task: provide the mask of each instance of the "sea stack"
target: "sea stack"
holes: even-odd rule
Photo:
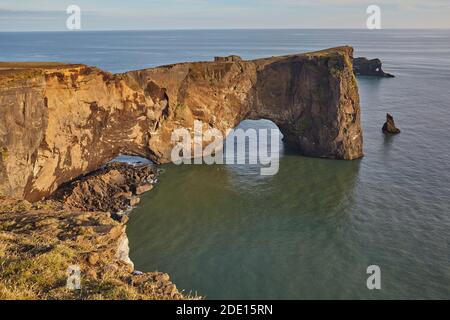
[[[381,77],[390,78],[394,78],[395,76],[389,73],[384,72],[382,68],[382,63],[380,59],[372,59],[370,60],[364,57],[354,58],[353,63],[354,72],[356,75],[369,76]]]
[[[394,121],[393,116],[388,113],[386,117],[387,117],[386,123],[384,125],[382,129],[383,133],[386,134],[398,134],[402,131],[395,126],[395,122]]]

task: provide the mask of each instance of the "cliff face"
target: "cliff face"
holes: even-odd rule
[[[141,90],[134,90],[119,76],[114,76],[97,69],[80,65],[64,65],[58,67],[15,70],[2,73],[0,95],[0,147],[2,151],[0,166],[1,181],[0,186],[0,193],[33,201],[49,195],[61,184],[78,176],[96,169],[119,153],[138,153],[149,157],[148,142],[148,133],[151,129],[152,122],[146,117],[146,112],[155,103]]]
[[[48,196],[62,184],[97,168],[121,153],[147,157],[159,163],[169,162],[172,148],[171,133],[178,127],[192,128],[194,120],[202,120],[205,129],[216,128],[224,133],[246,119],[270,119],[278,125],[288,143],[296,147],[303,155],[351,160],[362,156],[362,135],[358,89],[352,69],[352,47],[341,47],[313,53],[247,61],[243,61],[238,57],[217,58],[214,62],[186,63],[114,75],[86,65],[52,65],[38,64],[0,65],[0,194],[35,201]]]

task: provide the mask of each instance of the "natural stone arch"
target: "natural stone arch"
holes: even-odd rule
[[[204,62],[174,65],[152,69],[131,72],[127,75],[142,86],[150,82],[167,89],[169,101],[169,117],[165,119],[160,133],[164,138],[157,136],[150,139],[149,147],[157,156],[154,160],[161,162],[171,161],[168,157],[172,146],[167,138],[176,126],[191,128],[194,120],[199,120],[223,132],[234,127],[245,119],[267,119],[276,123],[285,137],[286,142],[295,147],[304,155],[340,159],[354,159],[362,156],[362,131],[360,125],[360,111],[358,90],[351,63],[352,49],[347,46],[315,53],[248,61],[243,61],[235,56],[215,59],[213,63]]]
[[[113,75],[95,68],[82,65],[39,65],[0,71],[0,146],[1,150],[0,173],[0,194],[23,198],[34,201],[50,195],[61,184],[96,169],[119,154],[139,155],[161,163],[168,162],[174,144],[171,140],[172,131],[179,127],[191,128],[195,120],[201,120],[207,128],[216,128],[223,132],[235,127],[244,119],[269,119],[276,123],[284,135],[286,141],[305,155],[351,160],[362,156],[362,136],[358,90],[352,67],[352,47],[342,47],[308,54],[244,61],[238,57],[218,58],[213,62],[185,63]]]

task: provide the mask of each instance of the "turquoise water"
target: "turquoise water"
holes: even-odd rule
[[[216,55],[237,54],[249,58],[307,51],[345,44],[354,45],[357,56],[378,57],[384,61],[386,71],[396,74],[394,79],[359,78],[364,136],[365,158],[352,162],[305,158],[283,147],[279,173],[272,177],[262,177],[255,166],[183,166],[165,165],[156,189],[143,197],[141,205],[132,213],[128,228],[132,259],[139,270],[168,272],[178,287],[201,294],[211,299],[232,299],[389,298],[450,298],[450,104],[450,31],[388,31],[372,32],[360,30],[241,30],[237,31],[185,31],[82,33],[0,33],[0,60],[54,60],[92,64],[115,72],[189,60],[209,60]],[[366,286],[366,267],[374,264],[380,266],[382,274],[382,290],[370,292]],[[387,138],[380,132],[387,112],[393,113],[402,134]],[[244,128],[275,127],[272,123],[265,121],[241,123]]]

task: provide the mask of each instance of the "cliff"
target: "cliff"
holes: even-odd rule
[[[169,275],[159,272],[135,272],[133,263],[130,259],[128,241],[125,225],[129,218],[122,211],[130,206],[128,200],[149,190],[147,180],[154,175],[151,167],[113,163],[83,178],[65,186],[50,200],[36,202],[32,204],[25,200],[15,200],[0,196],[0,300],[7,299],[180,299],[200,299],[200,297],[182,293],[177,288],[170,280]],[[75,269],[79,271],[77,286],[67,288],[67,283],[74,285],[70,280],[68,272]]]
[[[300,153],[309,156],[351,160],[362,156],[362,136],[358,90],[352,67],[353,51],[352,47],[340,47],[312,53],[245,61],[236,56],[217,58],[211,62],[184,63],[119,74],[112,74],[90,66],[49,63],[28,64],[0,63],[0,195],[36,201],[47,197],[64,183],[96,169],[119,154],[139,155],[160,163],[169,162],[172,148],[171,132],[178,127],[192,128],[194,120],[201,120],[206,128],[216,128],[224,133],[246,119],[270,119],[278,125],[288,143],[298,149]]]

